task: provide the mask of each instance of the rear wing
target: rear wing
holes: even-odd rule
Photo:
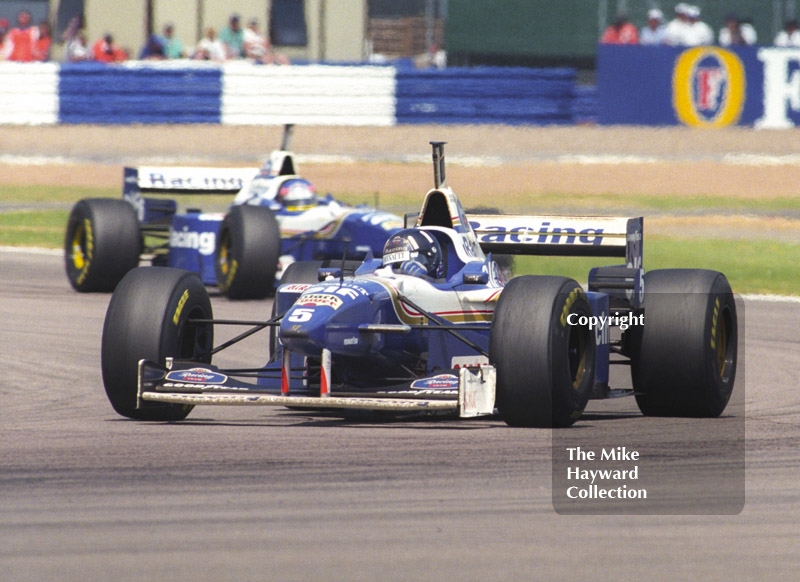
[[[476,235],[483,252],[524,255],[591,256],[625,257],[627,265],[636,268],[641,266],[642,250],[643,218],[543,216],[499,215],[468,214],[467,218]]]
[[[259,168],[219,168],[197,167],[152,167],[146,166],[137,168],[131,167],[124,168],[124,176],[123,197],[130,197],[140,194],[217,194],[236,193],[252,178],[259,173]]]

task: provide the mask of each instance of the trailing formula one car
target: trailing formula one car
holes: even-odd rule
[[[351,207],[326,196],[318,196],[313,185],[298,175],[293,153],[287,151],[292,127],[287,125],[281,149],[274,151],[261,169],[243,169],[144,167],[124,169],[123,199],[83,199],[73,207],[68,222],[64,245],[66,273],[71,284],[77,291],[111,292],[126,273],[138,265],[142,256],[151,258],[152,264],[186,269],[199,275],[204,284],[218,286],[222,294],[234,299],[262,298],[272,291],[283,270],[294,261],[341,258],[345,252],[351,259],[364,258],[368,252],[378,255],[388,237],[402,226],[401,217],[364,207]],[[237,193],[226,214],[190,209],[179,213],[177,201],[143,194],[204,194]]]
[[[560,217],[466,215],[453,191],[445,185],[443,143],[433,141],[435,187],[427,193],[414,226],[397,232],[387,242],[381,259],[368,256],[363,262],[295,262],[284,272],[269,319],[250,321],[215,320],[207,291],[197,276],[177,269],[145,267],[130,271],[118,286],[108,307],[102,339],[102,370],[106,393],[115,411],[126,417],[148,420],[181,420],[197,405],[278,405],[292,408],[385,410],[400,413],[442,413],[467,417],[497,414],[512,426],[568,426],[578,419],[589,399],[633,394],[646,415],[717,416],[724,410],[734,385],[738,342],[736,306],[728,281],[721,273],[704,270],[657,270],[645,274],[642,267],[642,218]],[[504,285],[491,252],[624,257],[625,265],[591,269],[587,291],[568,277],[520,275]],[[214,354],[263,329],[272,356],[267,364],[249,368],[223,369],[211,364]],[[617,363],[631,364],[633,389],[609,387],[609,365]],[[214,327],[239,324],[250,328],[233,339],[214,346]]]

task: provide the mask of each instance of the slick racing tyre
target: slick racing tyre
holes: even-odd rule
[[[722,413],[730,399],[735,379],[737,363],[738,333],[736,305],[729,283],[723,274],[715,271],[695,269],[664,269],[645,273],[644,325],[630,328],[635,331],[629,342],[632,378],[637,403],[642,413],[650,416],[716,417]]]
[[[135,419],[157,421],[183,420],[193,407],[183,405],[159,403],[143,403],[143,407],[137,409],[138,363],[143,358],[163,365],[167,356],[210,364],[211,357],[207,355],[213,346],[213,328],[211,324],[192,324],[191,319],[212,319],[212,308],[207,290],[196,275],[182,270],[163,267],[137,267],[125,276],[112,296],[107,312],[103,331],[101,357],[103,379],[107,396],[113,407],[120,415]]]
[[[215,257],[215,268],[218,286],[221,293],[231,299],[263,299],[273,290],[281,244],[279,226],[272,211],[264,207],[245,205],[238,205],[231,208],[222,222],[217,238]]]
[[[138,219],[134,209],[127,201],[112,199],[84,199],[74,205],[69,216],[64,243],[65,266],[69,281],[73,288],[80,292],[112,292],[126,273],[138,265],[142,245]]]
[[[489,345],[490,361],[497,369],[497,409],[506,423],[512,426],[551,427],[565,427],[575,423],[585,407],[594,382],[596,347],[594,333],[585,325],[578,325],[577,317],[591,315],[588,299],[580,286],[573,280],[564,277],[548,276],[520,276],[511,280],[502,291],[493,318]]]

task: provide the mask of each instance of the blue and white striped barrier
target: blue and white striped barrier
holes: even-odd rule
[[[573,123],[584,118],[586,106],[575,109],[579,92],[576,87],[574,69],[454,68],[443,70],[419,70],[411,67],[318,65],[261,66],[239,61],[220,65],[191,61],[162,62],[133,62],[116,65],[95,63],[63,64],[0,63],[0,124],[57,124],[204,123],[232,125],[280,125],[286,123],[309,125],[383,126],[411,123],[490,123],[543,125]]]

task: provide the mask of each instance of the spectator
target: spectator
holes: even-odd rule
[[[211,27],[207,29],[206,35],[198,44],[192,58],[199,60],[209,60],[219,62],[227,60],[227,54],[225,46],[220,39],[217,38],[215,29]]]
[[[229,26],[224,29],[219,36],[220,41],[225,45],[227,53],[227,57],[232,59],[244,57],[244,33],[240,26],[240,18],[236,13],[229,18]]]
[[[39,31],[38,27],[31,26],[31,16],[28,11],[24,10],[18,13],[17,20],[17,27],[12,29],[6,34],[3,45],[3,55],[6,60],[25,62],[30,62],[33,58],[33,47],[38,37]]]
[[[638,31],[634,25],[629,22],[626,14],[622,13],[618,13],[611,25],[606,28],[600,40],[601,44],[639,44]]]
[[[174,36],[174,27],[170,22],[163,27],[164,55],[167,59],[178,59],[185,58],[186,54],[183,43],[178,38]]]
[[[6,18],[0,18],[0,61],[3,57],[3,45],[4,39],[8,32],[10,24],[9,20]]]
[[[740,21],[740,28],[742,37],[744,41],[747,45],[753,45],[757,44],[757,33],[754,26],[753,27],[752,18],[748,16],[744,18]]]
[[[700,19],[701,15],[701,11],[699,7],[695,6],[688,6],[687,9],[690,26],[689,28],[688,41],[688,46],[704,46],[713,44],[715,35],[711,27]]]
[[[95,42],[92,48],[92,56],[95,61],[108,63],[121,62],[127,60],[128,56],[119,46],[114,43],[113,35],[107,33],[102,38]]]
[[[142,48],[139,55],[139,60],[163,60],[165,57],[164,43],[162,37],[156,34],[151,34]]]
[[[687,46],[689,42],[690,23],[687,11],[688,5],[684,3],[679,3],[674,7],[675,18],[668,23],[665,29],[665,43],[674,46]]]
[[[243,32],[243,43],[244,55],[248,58],[260,63],[267,64],[277,64],[286,65],[290,64],[288,58],[284,55],[279,53],[275,53],[272,46],[266,38],[258,32],[258,22],[255,18],[251,18]]]
[[[66,44],[66,50],[65,52],[66,60],[70,62],[81,62],[91,60],[91,55],[85,35],[82,31],[78,31]]]
[[[39,23],[38,32],[38,38],[35,42],[32,48],[32,57],[34,61],[50,61],[50,50],[52,42],[51,26],[48,21],[43,21]]]
[[[785,22],[783,28],[776,36],[774,40],[774,45],[781,47],[800,47],[800,30],[798,30],[798,21],[793,19]]]
[[[659,45],[664,43],[666,32],[666,28],[663,22],[663,12],[659,9],[655,8],[648,11],[648,25],[642,28],[639,38],[642,45]]]
[[[745,45],[746,43],[742,37],[739,20],[737,16],[733,14],[728,14],[725,19],[725,26],[719,31],[718,38],[719,45],[724,47]]]

